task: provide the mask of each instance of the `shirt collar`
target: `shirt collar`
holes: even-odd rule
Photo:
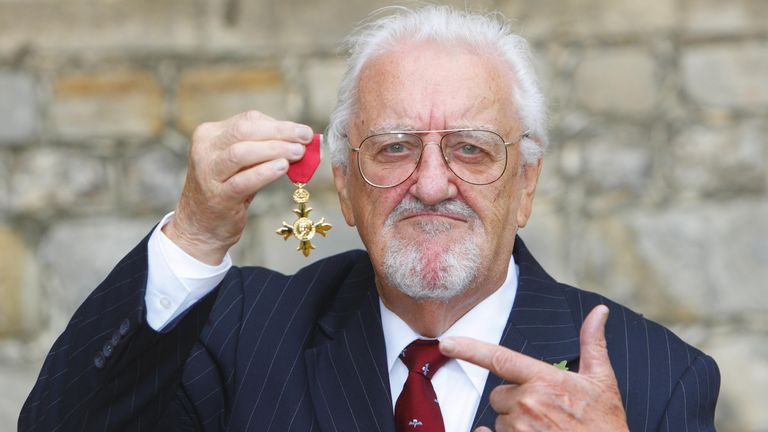
[[[444,332],[438,339],[447,336],[462,336],[471,337],[489,343],[495,344],[499,343],[513,305],[518,283],[518,274],[519,270],[512,257],[509,264],[506,279],[499,289],[486,298],[469,311]],[[386,348],[388,370],[391,372],[402,350],[415,339],[433,339],[421,336],[412,329],[398,316],[386,307],[379,299],[382,324]],[[483,391],[488,371],[476,365],[462,360],[458,360],[459,365],[472,382],[480,395]],[[498,319],[488,319],[493,317]]]

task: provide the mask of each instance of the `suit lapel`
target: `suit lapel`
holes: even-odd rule
[[[320,332],[314,343],[315,347],[306,351],[305,360],[313,405],[322,431],[370,431],[393,432],[394,428],[385,345],[382,331],[378,296],[376,292],[372,267],[367,256],[353,270],[340,289],[333,303],[318,321]],[[579,351],[578,332],[562,288],[539,265],[518,236],[513,251],[516,263],[519,267],[518,286],[514,304],[499,344],[550,364],[566,360],[570,371],[577,371]],[[489,394],[494,388],[507,382],[493,374],[489,374],[476,414],[473,428],[483,425],[493,428],[496,415],[489,403]]]
[[[367,258],[356,268],[340,289],[335,303],[318,322],[323,335],[314,348],[305,352],[305,364],[307,368],[312,401],[322,431],[363,431],[394,432],[394,427],[385,347],[381,324],[378,296],[375,288],[373,271]]]
[[[515,241],[513,253],[516,263],[519,267],[518,285],[514,304],[501,339],[500,345],[549,363],[556,363],[566,360],[570,371],[578,370],[579,345],[578,331],[573,321],[573,315],[565,298],[563,289],[543,270],[530,253],[519,237]],[[493,428],[495,422],[496,414],[489,403],[489,394],[494,388],[507,382],[490,372],[476,414],[473,428],[484,425]]]

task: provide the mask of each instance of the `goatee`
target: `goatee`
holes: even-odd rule
[[[475,280],[480,265],[478,235],[472,235],[447,244],[437,241],[442,247],[436,248],[433,243],[419,239],[403,239],[393,236],[391,231],[396,221],[411,214],[426,212],[465,219],[473,231],[479,231],[481,227],[480,219],[471,207],[465,203],[457,200],[448,200],[432,206],[426,205],[413,197],[403,199],[389,216],[385,224],[385,229],[390,239],[384,259],[384,272],[390,283],[403,293],[415,299],[434,300],[448,300],[465,292]],[[437,236],[445,234],[452,228],[448,221],[438,218],[434,220],[420,220],[415,227],[428,236]]]

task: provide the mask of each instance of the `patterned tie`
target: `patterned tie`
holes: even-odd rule
[[[431,383],[431,379],[435,372],[446,363],[449,359],[440,353],[437,340],[415,340],[401,352],[400,358],[410,371],[401,393],[397,400],[395,407],[395,428],[397,432],[444,432],[445,430],[442,416],[435,392]]]

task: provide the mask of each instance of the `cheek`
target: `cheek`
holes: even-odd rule
[[[484,222],[491,230],[496,231],[508,227],[512,224],[516,223],[516,215],[519,204],[519,197],[520,191],[515,188],[516,184],[514,181],[508,181],[491,191],[489,191],[482,203],[476,203],[476,211],[485,213],[486,219]]]
[[[365,184],[356,188],[355,193],[352,198],[354,210],[359,225],[365,229],[380,230],[393,209],[398,205],[407,191],[407,189],[396,188],[386,189],[378,189]]]

